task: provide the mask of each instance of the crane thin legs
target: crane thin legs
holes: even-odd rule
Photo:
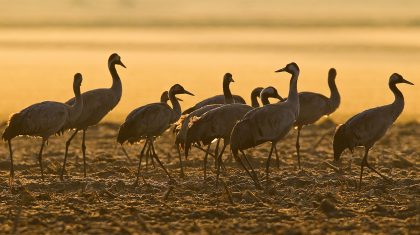
[[[86,148],[85,141],[86,129],[83,129],[82,142],[82,149],[83,159],[83,163],[84,167],[83,168],[84,172],[84,176],[86,179]]]
[[[208,144],[207,150],[204,152],[206,152],[204,158],[204,182],[206,182],[207,172],[207,159],[209,154],[210,146],[211,148],[211,144],[212,143]]]
[[[266,164],[266,177],[267,187],[269,183],[269,168],[272,154],[276,144],[274,143],[273,142],[269,153],[269,154]]]
[[[14,170],[13,157],[13,153],[11,144],[11,140],[8,140],[8,144],[10,156],[10,161],[11,165],[10,166],[9,183],[9,187],[12,188],[14,179]]]
[[[359,189],[360,191],[361,187],[363,171],[364,166],[368,167],[369,169],[373,171],[384,179],[388,181],[390,181],[390,179],[389,179],[385,176],[372,167],[370,165],[367,160],[368,156],[369,148],[365,148],[365,154],[361,164],[361,170],[359,184]]]
[[[68,150],[72,140],[76,135],[78,133],[79,129],[76,129],[74,133],[71,136],[66,142],[65,154],[64,156],[63,165],[60,175],[60,180],[62,181],[64,180],[63,177],[65,170],[66,163],[68,154]]]
[[[148,140],[146,140],[144,145],[140,153],[139,159],[139,163],[138,167],[136,180],[134,185],[137,185],[138,183],[139,178],[140,174],[141,167],[142,157],[143,159],[145,149],[148,144]]]
[[[130,166],[132,162],[126,150],[122,144],[121,143],[121,147],[124,154],[130,164]]]
[[[180,147],[179,145],[175,146],[177,147],[178,155],[180,163],[181,170],[180,175],[182,179],[184,176],[185,176],[183,168],[182,158],[181,153]]]
[[[215,167],[215,169],[217,169],[217,165],[218,163],[217,158],[219,154],[219,150],[220,140],[222,139],[218,138],[217,141],[214,153],[215,159],[215,163],[214,161]]]
[[[42,162],[42,158],[43,150],[45,143],[47,140],[43,138],[42,141],[41,147],[38,155],[38,159],[41,173],[41,177],[42,181],[44,181],[43,168]]]
[[[302,127],[300,126],[298,126],[298,130],[296,144],[297,155],[298,159],[298,163],[299,169],[301,169],[300,158],[300,143],[299,145],[300,132]]]
[[[218,183],[220,173],[220,169],[222,165],[222,156],[227,146],[227,145],[224,140],[224,143],[219,155],[216,160],[218,162],[217,165],[217,172],[216,183]]]
[[[274,148],[276,159],[276,166],[279,170],[280,166],[280,163],[278,151],[276,146],[275,144]]]
[[[253,180],[254,180],[255,183],[257,188],[260,189],[261,189],[261,186],[257,175],[249,161],[247,157],[243,151],[244,150],[240,150],[250,169],[251,169],[251,173],[248,172]]]
[[[151,148],[153,156],[158,163],[168,176],[170,180],[174,180],[173,179],[167,170],[159,159],[155,151],[154,144],[153,145],[153,140],[150,141],[151,147]]]

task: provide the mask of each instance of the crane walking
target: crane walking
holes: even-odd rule
[[[75,100],[74,104],[70,105],[58,102],[50,101],[46,101],[29,106],[18,113],[12,115],[4,132],[2,138],[9,143],[8,144],[11,164],[10,168],[9,185],[12,186],[14,177],[13,154],[11,142],[12,139],[17,136],[28,136],[41,137],[42,139],[41,147],[38,155],[38,159],[41,172],[41,177],[44,181],[42,160],[43,150],[45,144],[51,135],[59,134],[73,125],[81,115],[83,108],[83,98],[80,93],[80,87],[83,79],[81,73],[74,74],[73,91],[75,95]]]
[[[393,103],[386,105],[366,110],[354,116],[343,124],[339,126],[334,136],[333,144],[334,156],[334,161],[338,162],[343,151],[348,148],[352,152],[355,147],[359,146],[363,146],[365,150],[363,160],[362,158],[359,186],[359,190],[361,187],[363,172],[365,166],[373,171],[386,180],[387,178],[371,166],[368,162],[368,152],[379,139],[384,136],[389,127],[393,124],[402,112],[404,108],[404,97],[401,91],[397,88],[396,84],[403,83],[414,85],[414,84],[406,80],[399,73],[393,73],[389,79],[389,88],[393,93],[395,98]]]

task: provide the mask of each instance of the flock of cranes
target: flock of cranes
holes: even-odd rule
[[[222,157],[229,144],[234,158],[254,182],[257,188],[262,188],[257,174],[244,151],[266,142],[272,142],[266,164],[266,179],[269,180],[269,170],[272,154],[276,154],[277,166],[279,161],[276,144],[284,138],[293,127],[297,127],[296,149],[299,169],[301,168],[299,139],[302,127],[314,123],[324,116],[333,113],[340,106],[340,95],[335,82],[337,71],[332,67],[328,74],[328,85],[330,89],[330,97],[311,92],[298,92],[298,83],[300,68],[293,62],[274,72],[286,72],[291,74],[289,92],[287,98],[282,98],[274,87],[257,87],[251,93],[251,106],[240,96],[232,94],[229,87],[234,80],[232,74],[226,73],[223,78],[223,93],[203,100],[182,112],[178,95],[194,95],[179,84],[174,85],[167,91],[163,91],[160,102],[143,105],[129,113],[119,130],[117,141],[123,148],[124,152],[128,156],[122,144],[144,141],[140,154],[136,180],[137,185],[141,172],[141,165],[143,157],[154,159],[162,168],[172,181],[172,176],[159,159],[155,149],[155,139],[172,126],[175,137],[175,146],[178,152],[182,176],[183,176],[182,149],[187,160],[190,149],[196,147],[204,152],[204,180],[206,177],[207,159],[209,155],[214,156],[218,181],[221,168],[224,167]],[[69,146],[78,132],[82,131],[82,146],[84,173],[86,178],[86,132],[89,127],[98,124],[119,102],[122,95],[122,83],[115,66],[125,67],[119,55],[115,53],[109,57],[108,66],[112,79],[112,84],[110,88],[97,89],[81,93],[82,75],[79,73],[75,74],[73,84],[74,97],[65,103],[47,101],[32,105],[12,115],[2,136],[3,140],[7,141],[10,154],[10,171],[9,184],[12,188],[14,176],[12,139],[18,136],[27,136],[42,137],[42,142],[38,157],[42,180],[44,178],[42,160],[44,146],[50,136],[70,130],[75,131],[66,142],[64,158],[60,178],[64,180],[65,169]],[[395,72],[389,79],[389,87],[395,97],[394,103],[364,111],[354,116],[337,128],[333,142],[334,162],[340,165],[340,156],[345,149],[352,151],[356,146],[362,146],[366,149],[361,165],[359,188],[361,186],[363,171],[365,166],[384,178],[389,179],[368,164],[368,152],[400,115],[404,107],[404,96],[395,84],[402,83],[414,85]],[[277,98],[279,102],[270,104],[268,98]],[[214,152],[210,152],[210,145],[216,141]],[[258,97],[262,101],[262,107],[258,102]]]

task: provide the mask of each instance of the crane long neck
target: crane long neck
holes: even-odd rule
[[[269,95],[265,93],[262,93],[261,96],[261,101],[263,106],[268,105],[266,104],[270,104],[269,99]]]
[[[335,77],[329,77],[328,79],[328,83],[330,90],[330,106],[331,110],[330,111],[331,113],[335,111],[339,106],[341,101],[341,98],[335,82]]]
[[[234,103],[234,100],[231,92],[229,86],[230,82],[228,80],[224,80],[223,83],[223,92],[225,100],[225,104],[230,104]]]
[[[118,100],[117,99],[117,103],[120,99],[122,94],[122,84],[119,76],[115,66],[117,64],[113,63],[110,63],[108,67],[111,74],[113,80],[111,90],[115,93]]]
[[[395,82],[390,82],[389,85],[390,90],[393,92],[395,99],[393,103],[391,105],[395,120],[399,115],[400,115],[404,108],[404,97],[402,93],[397,87]]]
[[[82,112],[83,108],[83,99],[81,95],[80,86],[80,84],[73,84],[73,89],[75,96],[75,103],[70,107],[69,114],[70,122],[72,123],[76,121],[80,116]]]
[[[259,95],[261,90],[254,90],[253,92],[252,90],[251,97],[251,103],[252,107],[256,108],[260,106],[259,102],[258,104],[258,100],[257,98]]]
[[[298,104],[299,104],[299,101],[297,87],[297,83],[299,75],[299,71],[293,73],[290,81],[289,91],[287,101],[290,102],[294,102]]]
[[[169,98],[172,104],[173,114],[173,122],[177,121],[181,116],[181,108],[180,104],[175,95],[177,95],[174,92],[170,91],[169,94]]]

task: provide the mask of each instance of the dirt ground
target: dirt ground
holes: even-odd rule
[[[224,156],[227,171],[222,174],[223,183],[216,185],[213,159],[210,157],[207,182],[203,181],[203,153],[195,149],[186,162],[186,176],[181,179],[177,151],[172,147],[173,139],[172,133],[168,132],[156,141],[157,154],[177,182],[171,184],[161,168],[149,165],[147,170],[142,166],[147,185],[141,180],[138,186],[134,186],[140,145],[126,146],[132,162],[126,158],[115,140],[118,126],[113,124],[103,124],[90,129],[87,134],[87,169],[88,177],[84,179],[79,135],[73,142],[68,160],[67,175],[63,183],[58,179],[64,153],[65,139],[69,137],[69,132],[63,137],[52,137],[44,152],[44,165],[45,181],[41,181],[37,157],[41,139],[17,138],[13,141],[16,176],[13,191],[8,188],[9,160],[6,144],[0,145],[0,233],[41,234],[73,234],[94,233],[142,234],[146,233],[165,234],[233,234],[242,233],[265,234],[354,234],[367,233],[420,234],[420,179],[418,170],[420,146],[420,124],[416,123],[394,125],[382,140],[372,149],[369,160],[372,166],[393,179],[390,184],[369,170],[365,171],[361,191],[356,190],[360,172],[360,164],[363,151],[359,148],[353,155],[346,151],[343,156],[344,171],[338,173],[324,162],[332,162],[332,133],[317,148],[313,148],[320,135],[334,128],[332,124],[304,127],[301,137],[303,170],[298,170],[295,149],[296,130],[291,131],[287,138],[279,142],[280,166],[276,168],[275,157],[271,163],[271,176],[268,185],[263,178],[269,145],[265,144],[247,152],[259,174],[264,190],[257,190],[249,177],[234,162],[229,160],[229,153]]]

